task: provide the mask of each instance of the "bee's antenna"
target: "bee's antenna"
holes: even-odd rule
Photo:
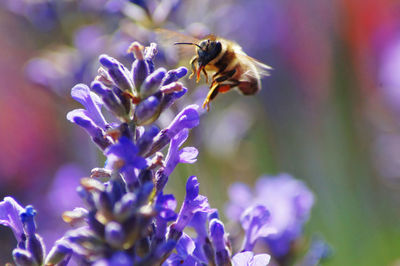
[[[198,47],[202,50],[201,46],[197,45],[199,44],[192,43],[180,42],[176,42],[178,43],[174,43],[174,45],[194,45]]]

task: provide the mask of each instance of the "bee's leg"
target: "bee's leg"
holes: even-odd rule
[[[208,83],[208,76],[206,71],[203,67],[202,71],[204,74],[206,79],[206,83]]]
[[[196,61],[197,63],[198,57],[193,57],[191,61],[190,62],[192,70],[192,72],[189,77],[190,80],[193,77],[197,71],[197,69],[195,65]]]
[[[219,92],[223,93],[228,91],[233,87],[232,84],[222,84],[215,82],[213,86],[211,87],[207,96],[204,102],[203,103],[202,107],[205,108],[207,107],[207,112],[209,109],[209,103],[217,96]]]
[[[212,99],[215,98],[218,93],[218,89],[216,88],[220,85],[218,83],[212,82],[214,83],[210,88],[206,98],[203,103],[202,107],[203,109],[206,108],[208,112],[209,110],[209,104]]]

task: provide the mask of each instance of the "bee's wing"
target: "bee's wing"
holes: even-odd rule
[[[236,55],[240,61],[246,62],[250,65],[252,65],[256,68],[257,72],[260,76],[269,76],[270,74],[270,70],[274,69],[273,68],[261,62],[256,59],[249,56],[244,52],[243,51],[240,45],[236,44],[238,43],[231,42]]]
[[[157,38],[157,39],[161,44],[169,49],[176,49],[178,53],[179,58],[187,58],[192,57],[195,53],[196,49],[195,51],[196,46],[184,45],[174,45],[175,43],[180,42],[188,42],[198,44],[200,40],[192,36],[188,35],[178,32],[166,29],[160,28],[159,28],[155,30],[155,31]]]
[[[249,56],[243,52],[239,53],[237,53],[237,55],[240,59],[241,60],[249,62],[249,64],[253,65],[256,69],[259,75],[262,76],[269,76],[270,74],[270,70],[274,69],[272,67],[261,62]]]

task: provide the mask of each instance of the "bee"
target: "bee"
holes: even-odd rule
[[[202,72],[206,79],[206,83],[208,83],[208,73],[213,73],[208,94],[201,107],[209,109],[210,102],[220,93],[225,93],[235,88],[244,95],[255,95],[261,88],[261,76],[269,76],[269,72],[272,68],[247,55],[237,43],[210,34],[209,36],[198,42],[176,42],[175,45],[191,45],[196,46],[196,55],[191,59],[190,64],[193,71],[189,78],[195,76],[198,83]]]

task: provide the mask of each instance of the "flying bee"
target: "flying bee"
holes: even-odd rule
[[[208,94],[202,106],[208,110],[210,102],[220,93],[225,93],[236,87],[243,95],[252,95],[258,92],[261,88],[261,76],[267,76],[272,68],[269,66],[260,62],[244,53],[242,49],[237,43],[211,35],[197,43],[193,42],[176,42],[175,45],[191,45],[196,46],[197,55],[194,56],[190,62],[191,67],[193,71],[189,78],[191,78],[196,74],[196,82],[199,82],[201,73],[203,73],[208,84],[208,72],[212,72],[213,74]]]

